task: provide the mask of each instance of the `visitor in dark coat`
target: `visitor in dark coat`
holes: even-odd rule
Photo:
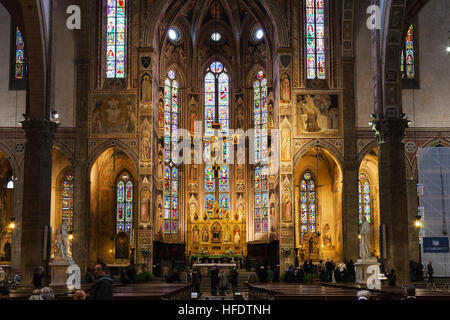
[[[107,268],[104,263],[100,263],[95,266],[95,275],[97,280],[91,288],[92,292],[92,300],[113,300],[113,292],[112,279],[108,277],[107,272]]]
[[[230,276],[230,280],[232,287],[232,289],[233,293],[237,292],[238,284],[238,276],[239,274],[236,267],[233,267],[233,271],[232,269]]]
[[[388,282],[389,286],[394,287],[396,286],[396,276],[394,268],[393,270],[392,268],[390,272],[386,274],[387,279],[388,277]]]
[[[304,282],[304,272],[302,268],[298,267],[297,268],[295,274],[295,278],[297,283],[299,283],[303,284]]]
[[[309,266],[307,261],[305,260],[303,264],[303,270],[305,274],[308,274],[309,272]]]
[[[429,283],[433,283],[434,281],[433,282],[433,277],[434,271],[432,266],[432,262],[430,261],[427,266],[427,272],[429,280]]]
[[[218,274],[219,276],[219,271],[217,267],[218,266],[214,266],[213,271],[212,269],[210,273],[211,279],[211,293],[212,295],[216,295],[217,293],[217,288],[219,280]]]
[[[43,268],[40,266],[39,266],[34,269],[33,278],[33,283],[35,288],[42,288],[42,279],[43,279],[45,274]]]
[[[356,280],[356,272],[354,263],[352,259],[351,259],[349,263],[347,264],[347,268],[349,275],[349,281],[351,282],[355,282]]]
[[[199,269],[195,267],[192,273],[192,278],[193,292],[196,292],[200,294],[201,274]]]
[[[279,265],[277,265],[274,270],[274,277],[273,282],[277,282],[276,283],[280,281],[280,270]]]
[[[267,281],[267,272],[264,266],[261,266],[258,272],[258,277],[260,282],[262,283],[266,283]]]

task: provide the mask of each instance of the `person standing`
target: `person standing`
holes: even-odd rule
[[[434,282],[433,277],[434,271],[432,266],[432,262],[430,260],[427,266],[427,272],[429,280],[429,283],[433,283]]]
[[[267,273],[264,267],[265,266],[260,266],[260,268],[258,274],[259,282],[262,283],[266,283],[267,281]]]
[[[94,272],[97,280],[92,287],[92,300],[113,300],[113,294],[112,279],[108,277],[107,272],[107,267],[105,263],[100,263],[95,266],[95,270]]]
[[[33,283],[35,288],[42,288],[42,280],[44,276],[44,272],[42,267],[39,266],[35,268],[33,275]]]
[[[394,287],[396,286],[396,277],[395,270],[393,269],[391,269],[390,273],[389,273],[386,275],[388,279],[389,286]]]
[[[192,278],[193,292],[197,292],[200,295],[201,274],[199,269],[197,267],[193,270],[192,274]]]
[[[258,283],[259,280],[258,279],[257,272],[256,274],[256,270],[255,268],[251,268],[251,273],[249,275],[247,282],[250,283]]]
[[[275,269],[274,270],[274,277],[273,282],[274,282],[278,283],[280,280],[280,270],[279,265],[276,265]]]
[[[352,259],[351,259],[347,266],[347,269],[349,273],[350,278],[350,282],[355,282],[356,280],[356,272],[354,263]]]
[[[219,271],[216,265],[215,265],[213,269],[210,273],[211,281],[211,293],[212,295],[216,295],[217,294],[217,290],[218,280]]]
[[[232,287],[233,294],[237,292],[238,286],[238,275],[239,275],[236,267],[233,267],[232,272],[231,270],[230,280]]]
[[[303,270],[306,275],[309,274],[309,265],[306,259],[303,264]]]
[[[226,275],[224,270],[221,270],[219,276],[219,291],[221,296],[225,296],[226,290],[227,292],[228,279],[227,275]]]
[[[267,266],[267,279],[269,283],[272,283],[273,281],[274,276],[274,272],[272,271],[270,266]]]

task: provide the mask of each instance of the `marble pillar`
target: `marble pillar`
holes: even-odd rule
[[[376,132],[378,141],[379,155],[380,224],[386,226],[386,234],[387,252],[382,252],[382,257],[384,257],[388,267],[395,269],[397,276],[397,283],[401,284],[409,280],[409,256],[408,224],[407,203],[406,174],[405,169],[405,159],[403,137],[407,124],[407,120],[398,116],[387,116],[373,121],[373,128]]]
[[[344,154],[343,175],[342,211],[343,235],[343,258],[347,263],[351,258],[355,262],[359,255],[358,226],[359,228],[358,183],[359,164],[357,160],[356,132],[355,95],[355,86],[354,59],[350,58],[343,58],[342,64],[343,68],[343,81],[344,85],[343,92],[343,105],[346,106],[343,110],[344,136]]]
[[[32,280],[33,271],[36,266],[41,266],[46,267],[50,253],[44,242],[45,237],[44,232],[46,226],[50,226],[51,177],[52,159],[52,141],[57,128],[57,123],[45,119],[32,119],[28,120],[24,120],[22,124],[27,140],[25,148],[24,169],[23,202],[21,248],[21,282],[25,285],[31,284]]]
[[[88,106],[87,99],[89,87],[89,60],[85,59],[80,59],[76,61],[77,82],[77,103],[76,121],[77,125],[76,134],[76,151],[75,160],[73,164],[74,178],[74,228],[73,232],[74,238],[72,242],[73,258],[78,264],[83,275],[87,271],[89,255],[87,252],[89,247],[89,195],[90,191],[88,154],[88,130],[85,129],[88,127]]]
[[[420,261],[419,230],[415,225],[416,218],[418,214],[417,186],[417,179],[413,178],[407,177],[406,184],[407,191],[408,211],[408,222],[409,244],[409,260],[412,260],[418,262]]]

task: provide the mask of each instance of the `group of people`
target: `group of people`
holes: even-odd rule
[[[415,285],[411,284],[407,286],[406,291],[406,296],[405,296],[400,300],[410,301],[414,301],[417,299],[416,294],[416,290]],[[369,290],[360,290],[357,294],[357,300],[360,301],[375,300],[375,298],[371,293]],[[378,300],[396,300],[396,296],[391,292],[383,290],[378,296]]]
[[[252,268],[247,281],[249,283],[266,283],[279,282],[280,278],[280,272],[279,265],[278,265],[272,270],[271,266],[260,266],[256,272],[256,268]]]
[[[356,276],[355,266],[353,260],[351,260],[347,263],[344,262],[336,263],[333,260],[327,259],[327,261],[320,260],[318,264],[313,264],[312,260],[304,261],[303,265],[295,268],[292,264],[286,272],[284,278],[285,282],[291,282],[304,283],[307,278],[311,282],[314,275],[318,275],[321,282],[355,282]]]
[[[93,300],[113,300],[113,280],[108,276],[106,263],[98,263],[93,271],[88,270],[86,274],[86,283],[92,283],[90,298]],[[35,268],[33,275],[33,283],[35,288],[30,297],[29,300],[55,300],[55,295],[51,287],[42,287],[42,281],[45,275],[44,269],[39,266]],[[86,300],[87,295],[84,290],[76,290],[74,293],[74,300]],[[1,293],[5,290],[1,289],[0,295],[4,297],[6,295]]]
[[[416,262],[412,260],[410,262],[410,281],[413,282],[417,282],[424,281],[424,272],[425,272],[423,264],[420,262]],[[431,260],[427,266],[426,272],[428,279],[429,284],[434,282],[434,271]]]
[[[231,283],[233,295],[237,291],[238,281],[238,272],[236,267],[233,267],[229,275],[226,274],[224,269],[220,270],[217,266],[214,266],[210,273],[211,283],[211,295],[217,295],[218,291],[221,296],[225,296],[229,291],[228,283]]]

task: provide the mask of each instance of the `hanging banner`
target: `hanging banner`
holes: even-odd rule
[[[449,251],[449,241],[448,237],[424,237],[423,240],[423,252],[430,253],[448,253]]]

